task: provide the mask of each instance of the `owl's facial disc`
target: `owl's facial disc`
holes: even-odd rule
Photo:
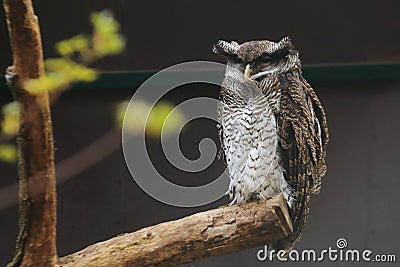
[[[244,43],[240,45],[234,41],[228,42],[220,39],[213,47],[213,52],[221,55],[227,58],[227,65],[232,68],[240,72],[245,78],[255,80],[261,79],[265,76],[273,73],[286,71],[292,67],[293,63],[297,63],[292,58],[298,58],[298,56],[293,56],[289,57],[289,55],[293,53],[293,46],[289,38],[287,36],[277,43],[266,40],[262,41],[252,41]]]
[[[270,73],[272,73],[276,71],[276,69],[275,65],[262,59],[256,59],[256,60],[247,64],[244,71],[244,76],[250,79],[255,80]]]
[[[288,65],[289,61],[290,54],[292,54],[292,51],[290,47],[284,47],[271,53],[266,52],[262,54],[257,58],[253,61],[248,64],[245,72],[245,76],[253,80],[259,79],[267,75],[281,71],[283,71],[291,66]]]

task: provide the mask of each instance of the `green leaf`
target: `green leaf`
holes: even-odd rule
[[[20,105],[18,102],[14,101],[3,106],[2,109],[3,119],[1,122],[1,129],[3,133],[9,136],[15,136],[18,132],[20,126],[19,119],[20,109]]]
[[[9,144],[0,144],[0,161],[3,161],[9,163],[13,163],[17,161],[18,154],[15,145]]]
[[[147,123],[146,128],[153,136],[160,136],[163,130],[164,134],[168,134],[172,133],[177,130],[177,127],[180,126],[183,119],[183,115],[181,112],[177,112],[171,113],[174,108],[172,104],[164,102],[159,102],[161,103],[156,104],[152,110],[149,116]]]
[[[99,13],[93,13],[91,16],[91,21],[94,29],[92,41],[93,45],[93,49],[99,56],[103,56],[117,54],[123,51],[125,47],[125,38],[119,34],[120,26],[118,22],[114,18],[112,12],[106,10]]]
[[[125,48],[125,39],[119,32],[120,28],[119,23],[114,19],[113,15],[109,10],[91,14],[91,21],[93,28],[93,33],[91,37],[81,34],[75,36],[69,39],[58,42],[55,46],[57,51],[63,57],[59,58],[52,58],[45,61],[46,74],[36,79],[30,80],[25,83],[26,89],[33,93],[39,94],[45,92],[49,92],[59,90],[64,90],[71,86],[71,84],[79,82],[91,82],[97,79],[98,75],[94,69],[87,67],[92,62],[105,56],[119,53]],[[75,53],[79,53],[82,63],[78,63],[73,60]]]
[[[72,55],[73,53],[77,52],[81,53],[89,49],[89,39],[86,35],[82,34],[73,37],[69,39],[63,40],[56,43],[55,47],[57,51],[60,55],[64,57],[68,57]]]
[[[38,94],[46,92],[49,92],[57,90],[61,90],[67,88],[70,82],[68,78],[69,77],[67,77],[61,73],[49,73],[49,74],[42,76],[37,79],[28,80],[25,84],[26,89],[30,91],[31,93]]]
[[[117,124],[121,128],[123,124],[125,130],[132,134],[139,134],[144,129],[146,122],[146,117],[150,110],[150,106],[146,102],[142,101],[135,101],[131,103],[132,107],[126,113],[129,102],[127,101],[123,101],[117,106],[115,115]]]
[[[159,137],[163,133],[168,135],[178,130],[179,126],[181,126],[184,120],[184,115],[179,109],[175,109],[172,104],[165,102],[161,102],[155,105],[152,110],[150,105],[144,101],[135,101],[130,104],[129,112],[126,112],[128,105],[128,101],[124,101],[118,105],[115,115],[117,124],[121,127],[124,123],[124,130],[132,134],[139,134],[145,128],[146,133],[154,137]],[[149,118],[146,118],[147,114]]]
[[[45,65],[48,70],[47,74],[38,78],[38,79],[29,80],[25,85],[28,90],[33,93],[42,93],[47,91],[49,92],[57,90],[63,90],[68,88],[71,83],[82,82],[89,82],[93,81],[97,79],[97,72],[93,69],[77,63],[67,58],[54,58],[46,60]]]

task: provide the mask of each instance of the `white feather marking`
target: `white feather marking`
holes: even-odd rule
[[[260,72],[250,77],[250,79],[255,80],[263,76],[274,73],[280,70],[278,69],[280,68],[275,68],[265,71]]]

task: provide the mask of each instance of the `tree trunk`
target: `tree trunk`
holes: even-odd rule
[[[24,89],[24,82],[28,79],[34,79],[44,74],[44,70],[40,32],[37,18],[34,13],[33,7],[30,0],[3,0],[13,55],[13,66],[7,70],[6,77],[15,99],[21,104],[20,123],[20,130],[17,138],[18,152],[18,168],[20,180],[19,197],[19,233],[16,245],[16,253],[13,260],[8,266],[55,266],[57,261],[56,246],[56,188],[54,162],[54,152],[52,126],[48,97],[48,93],[32,94]]]

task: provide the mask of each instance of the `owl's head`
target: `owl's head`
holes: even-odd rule
[[[288,36],[278,42],[274,42],[266,40],[258,41],[252,41],[246,42],[240,45],[235,41],[229,42],[221,40],[214,45],[213,52],[221,55],[227,57],[228,66],[234,68],[242,73],[247,77],[253,80],[258,80],[269,74],[275,73],[279,74],[285,72],[301,67],[298,53],[299,52],[293,49],[293,45]]]

